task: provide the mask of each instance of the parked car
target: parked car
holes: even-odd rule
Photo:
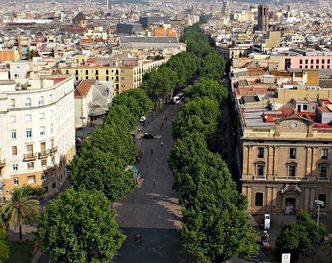
[[[144,117],[143,115],[140,119],[140,122],[144,122],[146,119],[145,115]]]
[[[148,139],[153,139],[154,137],[152,134],[148,133],[144,133],[143,138]]]

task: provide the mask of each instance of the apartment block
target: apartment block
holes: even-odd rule
[[[67,176],[66,166],[73,157],[75,153],[75,127],[74,104],[74,84],[75,78],[67,75],[53,75],[42,78],[32,78],[8,80],[0,80],[0,192],[0,198],[4,200],[9,197],[12,190],[16,187],[27,185],[44,187],[47,191],[48,196],[57,192]]]
[[[122,60],[98,60],[94,58],[90,58],[84,63],[79,63],[59,67],[59,71],[63,74],[69,74],[75,76],[76,80],[89,80],[112,81],[114,84],[114,89],[115,95],[119,94],[124,91],[139,87],[142,83],[144,73],[151,71],[152,69],[160,67],[163,64],[167,62],[167,59],[156,60],[156,61],[134,59]]]

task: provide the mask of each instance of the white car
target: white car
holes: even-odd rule
[[[140,122],[144,122],[146,119],[145,115],[144,117],[143,115],[140,119]]]

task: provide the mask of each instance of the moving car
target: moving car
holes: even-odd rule
[[[146,119],[146,117],[144,116],[142,116],[139,121],[142,122],[144,122]]]
[[[148,139],[153,139],[154,137],[152,134],[148,133],[144,133],[143,138]]]

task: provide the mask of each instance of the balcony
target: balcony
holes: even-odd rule
[[[51,148],[50,151],[50,155],[53,155],[57,152],[58,148],[56,145],[55,147]]]
[[[317,181],[320,182],[329,182],[330,180],[330,178],[326,177],[317,177]]]
[[[6,164],[6,160],[4,159],[1,160],[0,158],[0,168],[3,168]]]
[[[308,177],[294,177],[296,176],[292,177],[276,177],[278,176],[274,177],[274,180],[277,181],[298,181],[296,182],[301,181],[310,181],[310,178]]]
[[[44,159],[48,157],[49,153],[46,151],[42,151],[38,153],[38,158],[40,159]]]
[[[33,161],[37,159],[37,153],[27,153],[29,154],[24,154],[23,161],[27,162],[28,161]]]

